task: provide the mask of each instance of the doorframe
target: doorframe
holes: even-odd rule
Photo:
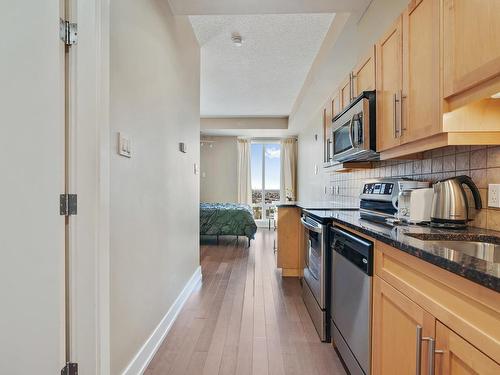
[[[69,192],[78,194],[78,215],[69,217],[69,246],[70,252],[69,279],[70,309],[69,315],[70,339],[69,348],[71,353],[70,362],[78,362],[80,374],[108,375],[110,370],[110,273],[109,250],[110,164],[109,85],[109,56],[110,0],[69,0],[73,10],[71,22],[78,22],[78,43],[70,49],[71,92],[70,105],[71,109],[70,122]]]

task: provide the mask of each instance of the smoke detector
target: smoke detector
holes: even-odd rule
[[[233,33],[231,37],[232,42],[238,47],[241,47],[243,43],[243,40],[240,34],[236,33]]]

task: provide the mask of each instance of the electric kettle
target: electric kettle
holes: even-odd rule
[[[463,185],[469,186],[474,199],[476,209],[482,209],[482,204],[480,194],[477,187],[469,176],[462,175],[455,177],[446,179],[436,182],[433,186],[434,191],[433,194],[431,214],[431,226],[449,228],[462,228],[466,227],[467,223],[470,219],[468,209],[468,199],[465,191]]]

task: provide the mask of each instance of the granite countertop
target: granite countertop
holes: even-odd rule
[[[419,258],[495,291],[500,292],[500,260],[498,256],[489,261],[472,256],[463,251],[446,247],[442,244],[434,243],[433,239],[460,241],[482,241],[500,244],[500,232],[475,228],[471,227],[464,230],[457,231],[432,228],[427,226],[411,225],[402,225],[392,226],[376,223],[362,219],[358,211],[335,211],[321,210],[309,211],[305,210],[311,214],[323,220],[329,218],[333,221],[353,229]],[[419,239],[411,236],[417,236]]]
[[[328,201],[324,202],[316,201],[317,202],[311,201],[292,201],[288,202],[280,202],[276,203],[276,207],[297,207],[303,209],[326,210],[344,209],[347,210],[359,210],[359,203],[356,204],[352,203],[344,202]]]

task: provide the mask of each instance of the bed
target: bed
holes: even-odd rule
[[[257,230],[256,222],[254,221],[251,207],[245,204],[225,203],[200,203],[200,235],[208,235],[217,236],[217,242],[220,236],[242,236],[247,237],[249,246]]]

